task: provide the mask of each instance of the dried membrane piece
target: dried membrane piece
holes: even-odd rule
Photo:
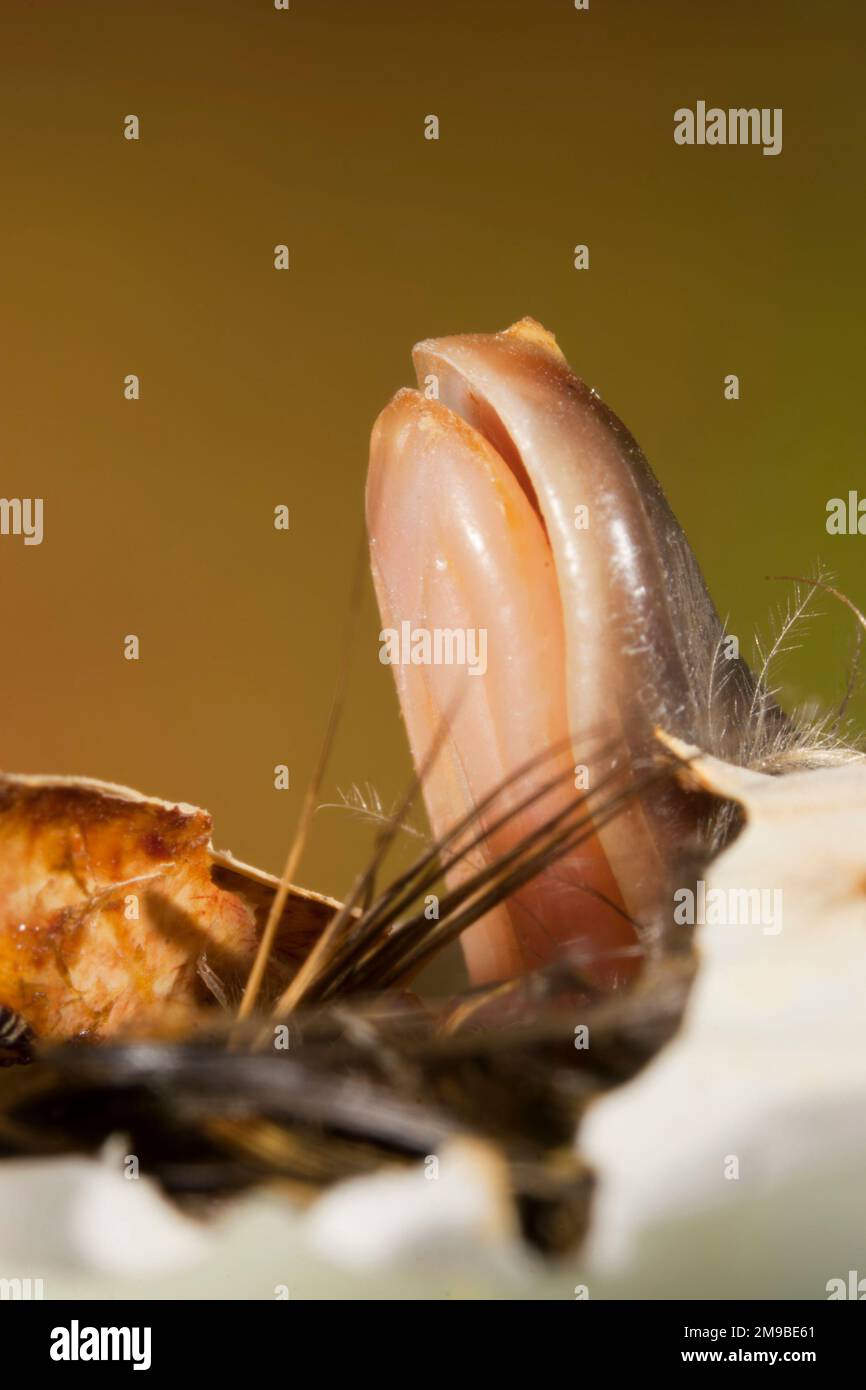
[[[0,779],[0,1003],[21,1015],[40,1038],[109,1037],[123,1030],[159,1029],[173,1022],[185,1025],[198,1006],[215,1000],[202,974],[214,977],[228,998],[235,998],[250,967],[264,917],[278,880],[211,848],[211,816],[194,806],[151,798],[124,787],[83,778],[3,775]],[[280,926],[279,951],[274,969],[283,984],[337,906],[313,893],[292,888]]]

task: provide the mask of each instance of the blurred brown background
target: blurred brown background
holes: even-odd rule
[[[592,3],[583,14],[568,0],[437,0],[437,4],[300,0],[278,13],[270,0],[76,0],[76,4],[4,0],[0,22],[0,184],[3,194],[0,496],[44,496],[46,537],[41,548],[0,536],[0,626],[5,657],[0,704],[0,765],[11,770],[91,774],[210,808],[217,843],[278,872],[327,714],[361,517],[368,431],[378,408],[410,375],[409,346],[422,335],[499,327],[530,313],[554,330],[573,364],[627,421],[648,454],[701,559],[719,606],[745,642],[786,592],[765,575],[805,571],[821,556],[853,599],[866,606],[866,537],[828,537],[826,499],[866,485],[863,457],[863,21],[852,3]],[[377,662],[378,618],[367,586],[348,706],[324,794],[369,780],[390,803],[410,772],[389,671]],[[784,107],[784,152],[774,159],[753,148],[679,149],[672,140],[674,109],[696,103]],[[854,626],[842,608],[821,599],[822,617],[784,670],[789,694],[839,697]],[[356,869],[370,833],[343,812],[321,811],[301,878],[339,895]],[[741,401],[725,402],[721,383],[729,371],[741,376]],[[273,790],[274,764],[290,765],[291,792]],[[590,244],[590,271],[571,268],[575,243]],[[291,271],[273,270],[273,246],[290,245]],[[140,635],[141,661],[123,660],[125,634]],[[123,400],[126,374],[141,375],[141,400]],[[273,530],[273,507],[290,506],[290,532]],[[141,118],[139,142],[122,138],[124,115]],[[442,121],[438,144],[422,138],[427,113]]]

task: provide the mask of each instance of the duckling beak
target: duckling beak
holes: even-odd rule
[[[556,787],[500,825],[501,801],[482,850],[486,860],[506,853],[573,799],[600,786],[617,768],[637,772],[656,760],[656,726],[722,757],[753,702],[754,680],[737,657],[717,683],[711,679],[724,634],[691,548],[635,440],[599,397],[572,373],[552,335],[530,319],[499,333],[422,341],[413,352],[420,390],[400,390],[379,417],[372,435],[366,502],[371,561],[382,621],[380,659],[392,665],[413,755],[421,767],[444,719],[448,721],[447,743],[424,778],[424,794],[434,832],[440,835],[537,754],[538,764],[502,794],[516,808],[560,771]],[[651,788],[467,931],[462,942],[474,982],[511,978],[569,950],[594,986],[611,989],[637,970],[670,887],[671,864],[690,816],[684,793],[669,785]],[[478,868],[477,856],[452,874],[457,879]]]

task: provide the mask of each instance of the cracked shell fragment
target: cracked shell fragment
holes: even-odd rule
[[[866,963],[864,896],[866,874],[866,762],[775,777],[727,764],[665,735],[662,741],[689,762],[681,774],[683,781],[739,803],[746,823],[738,836],[706,870],[705,911],[694,927],[699,967],[679,1033],[634,1080],[593,1102],[580,1130],[580,1151],[599,1178],[588,1251],[598,1268],[624,1268],[646,1241],[659,1240],[665,1223],[702,1213],[720,1213],[748,1224],[748,1203],[769,1201],[785,1182],[809,1186],[809,1220],[793,1219],[776,1253],[784,1261],[810,1270],[817,1237],[857,1261],[862,1244],[866,1205],[861,1182],[856,1208],[834,1201],[834,1187],[866,1154],[866,1056],[862,1042]]]

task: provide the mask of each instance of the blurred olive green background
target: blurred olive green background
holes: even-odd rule
[[[554,330],[573,364],[621,414],[643,445],[693,543],[721,610],[745,644],[785,593],[765,575],[804,572],[821,556],[853,599],[866,606],[866,537],[828,537],[826,499],[866,485],[863,457],[863,24],[858,3],[617,3],[595,0],[584,14],[569,0],[438,0],[434,4],[296,0],[282,13],[268,0],[131,0],[127,3],[3,0],[0,28],[2,279],[0,496],[44,496],[46,537],[41,548],[0,536],[0,765],[9,770],[90,774],[210,808],[217,843],[278,872],[326,719],[359,532],[369,426],[392,391],[410,378],[409,346],[421,336],[501,327],[529,313]],[[402,789],[410,769],[389,671],[378,664],[376,605],[367,586],[346,712],[324,794],[370,781],[388,804]],[[677,148],[672,139],[674,109],[696,103],[784,108],[784,153],[768,159],[756,148]],[[839,698],[854,627],[849,614],[826,599],[802,649],[784,669],[789,694]],[[342,812],[321,811],[301,878],[339,895],[356,868],[370,832]],[[291,791],[273,789],[274,764],[290,765]],[[141,401],[123,400],[126,374],[141,375]],[[740,375],[741,401],[723,400],[723,377]],[[141,661],[123,660],[125,634],[141,637]],[[573,246],[590,245],[590,271],[573,270]],[[292,269],[273,270],[273,247],[288,243]],[[273,530],[273,507],[290,507],[290,532]],[[139,142],[122,138],[124,115],[141,118]],[[424,117],[437,114],[440,141],[423,139]]]

